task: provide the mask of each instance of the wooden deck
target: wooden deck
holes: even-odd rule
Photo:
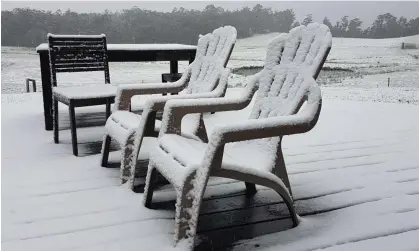
[[[118,168],[103,168],[98,164],[103,132],[104,112],[77,113],[79,148],[80,157],[72,156],[68,118],[66,110],[62,110],[60,125],[60,144],[54,145],[51,133],[43,129],[42,108],[22,110],[25,104],[3,106],[2,125],[2,246],[4,250],[52,250],[144,250],[140,244],[164,235],[169,244],[173,230],[174,193],[168,185],[162,185],[155,193],[153,206],[155,210],[149,210],[142,207],[142,195],[132,193],[124,187],[119,187]],[[358,209],[368,204],[377,206],[377,212],[365,212],[378,217],[385,199],[407,198],[397,201],[400,213],[391,217],[399,217],[417,215],[419,196],[419,159],[417,155],[419,134],[418,106],[379,104],[325,100],[318,126],[308,134],[284,138],[284,151],[298,214],[304,219],[311,219]],[[226,250],[235,246],[239,250],[246,248],[251,250],[266,245],[257,241],[247,243],[248,239],[274,233],[279,242],[292,226],[286,207],[275,193],[267,188],[259,187],[256,196],[247,196],[244,192],[244,183],[226,179],[214,179],[209,182],[199,220],[199,242],[195,250]],[[342,245],[360,244],[371,239],[409,233],[418,235],[419,223],[407,229],[392,225],[390,232],[378,231],[366,238],[351,238],[343,236],[338,244],[326,241],[320,248]],[[119,152],[112,152],[110,157],[114,167],[118,167]],[[229,118],[229,112],[207,118],[212,119]],[[304,250],[315,250],[318,246],[307,246]],[[304,228],[304,222],[292,231]],[[143,185],[137,186],[137,192],[141,192]],[[413,203],[411,210],[402,210]],[[417,115],[405,117],[406,112]],[[360,216],[360,227],[364,218]],[[344,223],[336,223],[336,228]],[[119,148],[113,144],[114,151]]]

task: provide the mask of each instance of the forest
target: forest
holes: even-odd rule
[[[161,12],[142,9],[136,7],[115,12],[105,11],[101,13],[79,13],[69,10],[52,12],[26,8],[17,8],[10,11],[2,11],[1,19],[2,23],[1,32],[1,40],[2,46],[34,47],[46,41],[46,33],[67,34],[106,34],[109,43],[165,43],[173,42],[177,43],[196,44],[198,35],[207,33],[218,27],[225,25],[231,25],[237,28],[239,38],[249,37],[255,34],[260,34],[272,32],[287,32],[292,28],[301,24],[307,24],[313,21],[312,15],[308,15],[302,20],[298,21],[292,9],[277,11],[258,4],[252,8],[246,7],[239,10],[229,11],[211,4],[202,10],[190,10],[183,8],[175,8],[170,12]],[[361,28],[363,22],[358,18],[349,19],[346,15],[333,24],[326,16],[322,22],[330,28],[334,37],[373,38],[389,38],[419,34],[419,17],[409,20],[403,16],[396,17],[387,12],[378,16],[371,26],[364,29]]]

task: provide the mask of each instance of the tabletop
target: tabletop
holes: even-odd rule
[[[110,51],[145,51],[147,50],[152,51],[156,50],[161,51],[169,50],[167,51],[182,50],[196,50],[197,47],[193,45],[179,44],[172,44],[166,43],[168,44],[107,44],[107,50]],[[36,52],[47,51],[48,49],[48,43],[43,43],[36,47]]]

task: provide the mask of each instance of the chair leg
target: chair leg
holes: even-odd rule
[[[282,186],[278,184],[277,183],[275,187],[272,187],[283,199],[286,204],[288,209],[290,213],[291,218],[293,222],[293,226],[296,227],[299,223],[298,215],[297,214],[294,205],[292,197],[287,193],[286,192]]]
[[[59,118],[58,105],[58,101],[54,99],[53,104],[53,112],[54,126],[54,141],[56,144],[59,143]]]
[[[251,183],[245,182],[246,190],[246,194],[248,195],[252,195],[256,194],[257,191],[256,188],[255,184]]]
[[[111,113],[111,105],[110,101],[107,101],[106,106],[106,121],[108,119]]]
[[[108,163],[109,153],[110,149],[111,137],[109,135],[105,135],[103,140],[102,149],[102,153],[101,166],[103,167],[107,167]]]
[[[175,234],[174,238],[176,243],[181,240],[188,238],[188,233],[191,229],[191,224],[197,224],[197,222],[191,222],[192,215],[190,214],[196,211],[192,209],[193,201],[193,197],[187,194],[193,189],[192,183],[192,179],[187,179],[184,186],[182,187],[182,191],[179,191],[177,195],[176,205],[175,226]],[[195,230],[196,232],[196,225]],[[199,214],[199,209],[198,212]]]
[[[71,131],[72,143],[73,153],[75,156],[79,156],[78,155],[77,139],[76,126],[75,113],[75,109],[74,105],[70,102],[69,109],[70,121]]]
[[[296,213],[294,205],[292,200],[293,199],[289,200],[284,199],[285,202],[290,213],[291,218],[293,222],[293,226],[295,227],[299,225],[299,221],[297,213]]]
[[[279,149],[277,155],[277,161],[274,172],[275,172],[276,176],[278,176],[283,182],[288,189],[289,193],[290,193],[291,197],[293,197],[290,183],[286,168],[283,155],[281,149]]]
[[[134,152],[133,154],[134,142],[134,136],[130,136],[132,137],[129,137],[125,144],[122,145],[121,154],[121,164],[120,168],[121,184],[127,183],[126,182],[130,180],[131,175],[135,175],[135,173],[131,173],[131,162],[134,161],[133,158]]]
[[[143,202],[145,207],[149,208],[151,207],[153,192],[154,192],[155,184],[157,176],[157,171],[155,167],[150,163],[148,167],[148,172],[147,174],[145,188],[144,187]]]
[[[199,120],[199,125],[198,129],[196,133],[196,137],[197,135],[201,140],[203,142],[208,143],[208,139],[207,132],[205,125],[205,123],[203,119],[203,114],[201,114]]]
[[[128,180],[130,188],[134,191],[135,176],[138,170],[137,169],[138,154],[139,154],[141,148],[144,135],[151,136],[155,134],[154,128],[156,112],[153,111],[148,114],[143,113],[143,118],[141,124],[134,134],[129,137],[125,146],[123,160],[122,159],[123,166],[121,166],[121,170],[124,169],[123,174],[127,176],[123,177]]]

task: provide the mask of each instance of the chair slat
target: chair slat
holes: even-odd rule
[[[61,46],[67,46],[88,45],[101,45],[104,43],[101,41],[54,41],[54,45]]]
[[[69,60],[73,60],[79,62],[81,61],[79,60],[89,60],[97,62],[101,61],[102,62],[104,61],[104,57],[102,55],[98,55],[93,53],[77,53],[79,54],[74,53],[72,54],[56,54],[57,60],[54,62],[55,64],[60,63],[67,63],[65,62]]]
[[[56,68],[69,68],[86,67],[103,67],[106,65],[102,62],[96,62],[82,63],[76,62],[78,63],[58,63],[56,64]]]
[[[104,69],[104,67],[76,67],[72,68],[56,68],[56,72],[80,72],[97,71],[103,71]]]
[[[103,60],[106,55],[103,55],[103,53],[100,54],[92,52],[88,53],[89,52],[68,53],[57,53],[53,52],[54,56],[56,61],[65,60],[81,60],[86,59],[86,60],[90,59],[99,60],[103,61]]]
[[[56,65],[61,64],[68,64],[85,63],[92,63],[103,62],[103,59],[100,57],[96,58],[92,57],[88,57],[84,59],[76,59],[60,58],[56,60]]]
[[[55,54],[57,55],[68,54],[92,54],[103,53],[104,49],[91,47],[58,47],[60,48],[55,47],[52,49]]]
[[[104,44],[96,44],[98,45],[92,44],[85,44],[75,45],[72,44],[68,45],[54,45],[53,51],[71,50],[104,50],[103,45]]]
[[[52,40],[61,42],[74,41],[74,42],[85,41],[102,42],[103,40],[103,38],[101,37],[95,37],[91,38],[83,37],[70,36],[66,37],[59,37],[51,36]]]

